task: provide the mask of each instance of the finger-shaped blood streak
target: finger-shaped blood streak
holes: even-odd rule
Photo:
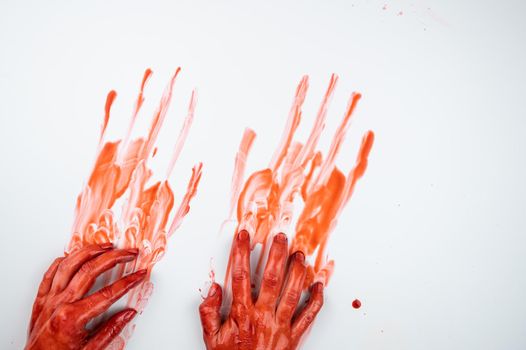
[[[293,237],[289,252],[302,251],[309,259],[304,288],[308,288],[314,282],[328,283],[334,268],[334,261],[327,259],[325,250],[330,234],[335,227],[338,218],[351,196],[357,182],[364,174],[367,167],[368,157],[374,141],[374,134],[371,130],[364,134],[355,165],[346,176],[336,165],[336,159],[343,143],[355,110],[361,96],[358,92],[352,94],[342,120],[334,136],[326,157],[316,148],[324,127],[329,104],[338,80],[337,75],[332,75],[307,141],[303,143],[294,140],[295,132],[301,122],[302,108],[308,89],[308,76],[303,77],[299,83],[282,137],[268,167],[252,173],[242,185],[247,155],[255,137],[255,132],[249,129],[244,134],[236,159],[231,191],[232,197],[228,220],[233,220],[234,207],[237,206],[237,228],[235,232],[245,229],[252,235],[252,249],[258,244],[262,245],[262,252],[266,252],[272,237],[280,232],[287,232],[289,237]],[[298,198],[303,201],[303,208],[295,221],[293,202]],[[265,254],[261,253],[256,269],[256,275],[261,276],[262,261]],[[225,275],[230,276],[230,261]],[[289,226],[296,221],[296,227],[292,230]],[[230,284],[225,277],[225,285]]]
[[[135,248],[139,250],[138,257],[134,262],[120,265],[117,270],[106,274],[104,282],[108,283],[134,271],[146,269],[148,277],[154,265],[164,254],[168,238],[175,232],[190,209],[190,202],[196,193],[202,173],[202,164],[198,163],[194,166],[186,191],[178,207],[174,211],[174,195],[169,183],[168,179],[181,152],[193,121],[196,102],[196,92],[192,91],[187,113],[175,144],[171,158],[164,179],[152,183],[153,172],[148,166],[148,162],[155,154],[157,150],[155,146],[159,132],[165,119],[172,97],[173,87],[180,71],[178,67],[170,81],[152,118],[149,129],[145,137],[131,139],[132,132],[145,98],[144,93],[146,85],[152,74],[150,68],[145,71],[138,96],[134,105],[132,116],[123,140],[105,141],[106,130],[110,121],[111,109],[117,95],[113,90],[108,94],[95,163],[87,182],[77,200],[71,238],[65,253],[70,254],[87,245],[98,243],[111,243],[118,248],[128,249]],[[147,280],[128,294],[127,306],[141,312],[154,286]],[[132,326],[113,342],[110,348],[120,348],[131,333]],[[122,204],[116,205],[117,201],[122,198]]]

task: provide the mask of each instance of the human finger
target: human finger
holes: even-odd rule
[[[287,236],[283,233],[278,233],[273,239],[263,277],[257,303],[258,306],[271,305],[274,312],[277,300],[281,291],[285,274],[288,251]]]
[[[293,322],[291,332],[291,336],[295,343],[299,342],[301,337],[308,329],[313,322],[323,305],[323,301],[324,297],[323,294],[324,286],[322,282],[318,282],[313,284],[311,288],[311,293],[307,304],[297,317]]]
[[[138,253],[138,249],[116,249],[104,253],[91,260],[86,261],[75,275],[65,290],[65,295],[68,297],[62,302],[72,302],[78,300],[83,296],[91,289],[99,275],[117,265],[117,264],[131,261],[135,259]]]
[[[39,286],[37,294],[35,301],[33,305],[31,318],[29,327],[28,331],[31,332],[35,323],[39,316],[42,309],[48,293],[50,289],[55,275],[58,268],[64,257],[60,257],[55,259],[48,269],[44,275],[42,280]]]
[[[83,348],[83,350],[102,350],[106,348],[122,331],[131,320],[136,316],[137,312],[136,310],[130,308],[121,311],[113,315],[109,320],[105,322],[95,334],[91,337]]]
[[[221,319],[220,310],[222,302],[222,290],[218,283],[213,283],[210,287],[207,297],[203,301],[199,307],[199,311],[204,335],[209,336],[217,334],[221,326]]]
[[[103,313],[114,303],[129,291],[143,281],[147,274],[147,270],[141,270],[128,275],[90,295],[82,299],[77,301],[72,304],[77,310],[81,310],[77,321],[83,326],[93,318]]]
[[[278,320],[282,322],[290,322],[294,313],[301,295],[306,272],[305,260],[305,256],[300,250],[292,255],[291,259],[291,263],[289,268],[287,281],[280,300],[278,306],[276,315]]]
[[[62,291],[68,284],[75,274],[85,262],[109,250],[114,246],[110,243],[104,244],[96,244],[87,246],[71,254],[61,261],[55,275],[50,291],[51,294],[56,294]]]
[[[232,270],[231,274],[232,282],[233,304],[250,305],[251,301],[250,263],[250,238],[249,234],[246,230],[242,230],[237,235],[234,241],[232,256]]]

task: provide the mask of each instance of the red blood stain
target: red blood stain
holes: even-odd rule
[[[352,303],[353,308],[355,309],[359,309],[361,306],[361,301],[357,299],[355,299]]]

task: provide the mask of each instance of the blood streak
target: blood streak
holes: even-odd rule
[[[353,113],[361,97],[360,93],[352,93],[341,122],[332,139],[332,143],[325,157],[316,147],[325,125],[328,108],[338,80],[337,75],[332,75],[309,136],[303,144],[293,139],[301,120],[302,108],[308,89],[308,76],[303,77],[298,85],[288,119],[279,144],[267,168],[253,172],[241,186],[247,155],[255,137],[255,132],[248,128],[244,133],[236,159],[231,191],[232,195],[229,220],[235,220],[237,224],[237,231],[245,229],[251,234],[252,250],[258,244],[262,245],[262,252],[266,252],[272,237],[279,232],[294,231],[291,248],[291,252],[302,250],[310,260],[305,288],[315,281],[320,281],[327,284],[334,270],[334,261],[327,258],[325,251],[329,236],[335,227],[339,216],[352,195],[357,182],[365,173],[368,162],[368,157],[374,141],[374,132],[368,131],[364,134],[355,164],[346,175],[336,165],[336,158],[342,146],[352,118]],[[297,217],[293,202],[299,198],[303,203],[303,207]],[[256,269],[256,274],[260,274],[265,254],[261,254]],[[237,205],[236,218],[231,218]],[[296,224],[293,230],[289,228],[295,220]],[[230,262],[225,275],[229,276]],[[225,286],[229,283],[226,277]]]
[[[118,248],[139,248],[139,257],[135,262],[122,265],[114,272],[105,276],[107,282],[139,269],[148,269],[148,277],[155,263],[159,261],[165,253],[167,240],[176,230],[189,210],[191,200],[195,196],[202,172],[202,163],[197,163],[193,168],[186,192],[178,207],[174,211],[174,195],[168,180],[189,132],[194,116],[196,101],[195,91],[192,92],[186,117],[174,147],[173,154],[163,180],[152,182],[153,172],[148,166],[148,160],[157,153],[156,141],[171,102],[173,86],[180,71],[179,67],[173,75],[152,118],[146,137],[131,139],[131,134],[144,101],[144,89],[153,72],[149,68],[145,71],[129,125],[124,140],[105,141],[105,133],[110,120],[111,108],[117,95],[115,91],[110,91],[107,97],[104,116],[95,163],[87,182],[77,199],[71,238],[65,253],[70,253],[88,244],[112,242]],[[128,295],[127,304],[140,312],[144,307],[154,286],[148,280]],[[125,340],[121,338],[115,341],[112,346],[119,349]],[[130,336],[133,327],[129,327],[123,334]],[[115,203],[121,198],[122,208]]]

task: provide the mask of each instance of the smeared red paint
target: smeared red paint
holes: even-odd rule
[[[126,134],[123,140],[105,142],[105,132],[110,120],[111,108],[117,95],[114,90],[109,93],[106,101],[105,112],[96,159],[87,183],[78,197],[76,207],[71,239],[65,253],[71,253],[89,244],[110,242],[119,248],[139,248],[139,256],[133,263],[123,264],[111,275],[106,275],[106,281],[118,278],[133,271],[145,269],[149,272],[146,281],[129,294],[127,304],[140,312],[144,307],[152,290],[153,286],[148,280],[153,267],[164,255],[168,238],[175,232],[190,209],[190,202],[195,195],[201,177],[202,163],[195,164],[184,196],[179,206],[174,211],[174,196],[168,179],[179,156],[193,120],[196,101],[196,93],[192,92],[186,117],[174,147],[165,177],[159,181],[152,182],[153,172],[148,166],[148,160],[157,153],[156,141],[171,102],[173,86],[180,71],[179,67],[173,75],[154,114],[146,137],[131,139],[131,134],[144,101],[144,89],[153,72],[149,68],[145,71],[133,112]],[[123,199],[122,204],[116,205],[118,199]],[[113,347],[120,348],[115,340]],[[124,334],[130,334],[129,327]]]
[[[356,299],[352,302],[352,306],[354,309],[358,309],[360,308],[362,304],[360,300]]]
[[[333,138],[332,143],[326,155],[316,149],[319,139],[324,128],[328,107],[338,79],[337,75],[332,75],[309,136],[304,144],[294,140],[295,132],[301,122],[302,108],[308,88],[308,76],[303,77],[298,86],[283,134],[268,167],[252,173],[241,187],[246,157],[255,136],[252,130],[246,130],[236,160],[232,185],[232,195],[229,220],[233,220],[234,205],[237,205],[237,232],[246,229],[252,235],[251,246],[252,250],[258,244],[262,245],[262,252],[266,252],[272,237],[279,232],[286,232],[293,238],[290,252],[301,251],[315,260],[309,264],[305,289],[317,280],[327,285],[334,269],[334,261],[328,259],[325,251],[329,236],[335,227],[339,216],[352,195],[357,181],[364,175],[368,162],[368,157],[374,141],[373,131],[367,131],[363,137],[356,163],[346,175],[336,165],[336,158],[342,146],[354,111],[361,96],[358,92],[352,94],[342,120]],[[300,199],[304,205],[296,221],[295,229],[289,228],[295,220],[295,211],[293,203],[296,199]],[[261,254],[256,270],[258,275],[261,271],[264,254]],[[230,257],[226,276],[229,276],[231,261]],[[237,160],[242,154],[242,161]],[[224,285],[228,285],[227,278]]]

